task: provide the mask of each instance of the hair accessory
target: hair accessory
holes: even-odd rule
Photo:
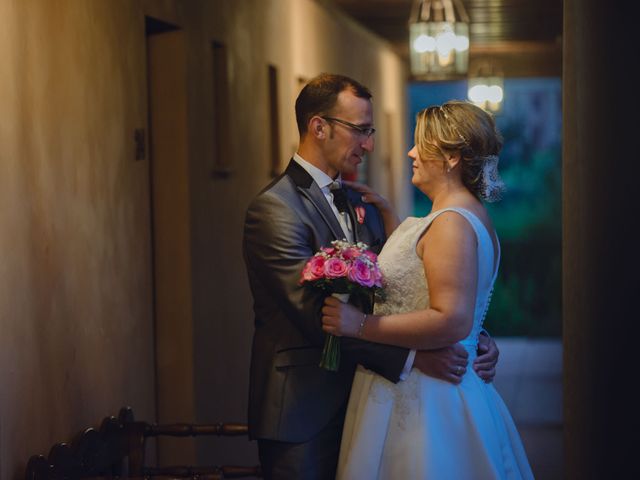
[[[490,156],[478,157],[482,164],[479,182],[480,186],[479,191],[481,198],[488,202],[494,202],[500,200],[504,191],[506,190],[506,187],[498,172],[498,167],[499,157],[496,155],[488,155]]]
[[[463,136],[447,114],[443,104],[437,108],[439,108],[439,109],[442,113],[447,123],[453,131],[462,141],[465,145],[468,145],[467,142],[466,138]]]

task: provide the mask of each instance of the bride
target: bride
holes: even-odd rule
[[[451,101],[437,107],[429,107],[418,114],[414,146],[409,154],[413,161],[412,183],[433,201],[433,210],[424,218],[410,217],[400,224],[385,200],[363,185],[352,185],[364,194],[364,200],[376,204],[383,214],[388,235],[393,231],[378,258],[387,284],[385,301],[377,304],[372,315],[365,315],[352,306],[329,296],[323,308],[323,328],[326,332],[415,349],[435,349],[461,342],[468,351],[471,362],[475,357],[478,338],[489,303],[500,260],[500,246],[491,222],[481,200],[496,201],[504,187],[497,173],[498,154],[503,143],[490,115],[470,103]],[[343,432],[337,478],[342,479],[517,479],[533,477],[521,440],[508,410],[492,384],[485,383],[472,371],[466,372],[459,386],[424,375],[415,368],[405,381],[394,384],[359,365],[353,384]]]

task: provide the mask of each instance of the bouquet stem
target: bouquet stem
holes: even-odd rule
[[[330,371],[338,371],[340,360],[340,346],[339,339],[335,336],[330,334],[326,334],[325,342],[319,366]]]
[[[320,367],[330,371],[336,371],[339,369],[340,359],[340,342],[338,337],[327,333],[325,340],[324,346],[321,357]],[[349,298],[349,293],[334,293],[331,295],[343,302],[347,302]]]

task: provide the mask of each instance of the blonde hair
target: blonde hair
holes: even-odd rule
[[[503,142],[502,137],[496,127],[493,117],[482,109],[468,102],[458,101],[449,101],[440,106],[432,106],[418,112],[415,133],[415,144],[422,160],[447,153],[460,152],[461,171],[463,183],[469,191],[479,198],[485,198],[484,190],[487,179],[483,179],[484,168],[488,159],[494,159],[500,152]],[[505,189],[503,184],[500,189]]]

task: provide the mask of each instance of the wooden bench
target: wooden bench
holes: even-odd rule
[[[53,446],[48,456],[34,455],[29,459],[26,470],[26,480],[69,480],[98,478],[117,479],[180,479],[189,478],[201,480],[214,480],[232,478],[261,477],[260,466],[232,466],[228,465],[199,467],[193,466],[150,467],[145,465],[145,448],[147,438],[163,436],[183,437],[202,436],[243,436],[249,433],[245,424],[223,423],[208,425],[181,424],[165,425],[157,425],[135,420],[132,410],[124,406],[117,417],[105,417],[99,429],[89,428],[80,433],[71,443],[60,443]]]

